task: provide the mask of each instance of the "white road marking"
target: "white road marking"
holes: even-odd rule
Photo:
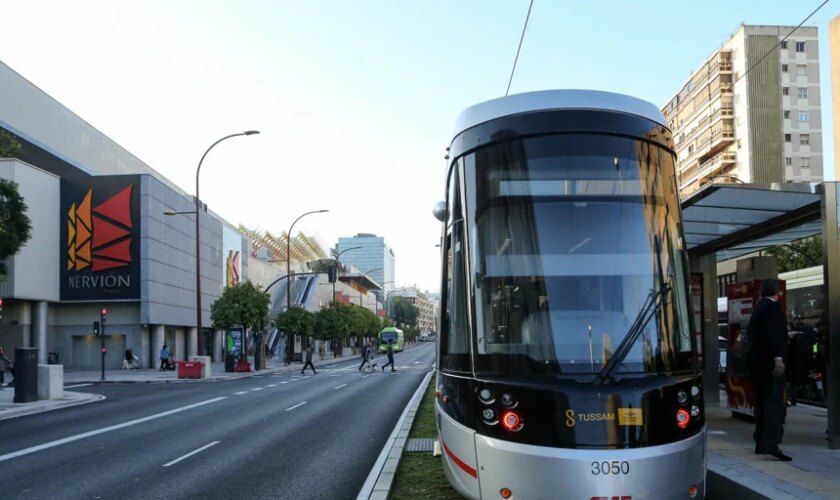
[[[243,395],[248,393],[248,391],[237,391],[239,392],[235,392],[234,395]]]
[[[415,361],[414,363],[415,365],[420,363],[420,361]]]
[[[76,385],[65,386],[64,389],[78,388],[81,387],[89,386],[94,385],[91,383],[86,383],[82,384],[78,384]]]
[[[308,402],[304,401],[286,409],[285,411],[287,412],[295,409],[306,404]]]
[[[334,388],[334,390],[340,389],[341,388],[347,386],[346,382],[345,384],[343,384]]]
[[[276,387],[277,384],[268,384],[267,387]]]
[[[333,365],[329,365],[325,368],[332,368],[338,365],[334,364]]]
[[[71,436],[2,455],[0,455],[0,462],[8,460],[40,451],[102,434],[154,420],[185,411],[221,401],[227,399],[227,397],[217,397],[211,399],[192,404],[122,423]]]
[[[265,389],[261,387],[257,387],[259,388],[252,388],[251,391],[259,391]]]
[[[364,375],[363,378],[366,378],[370,376],[371,375]]]
[[[280,384],[286,384],[290,382],[287,381],[284,381],[280,382]]]
[[[197,449],[163,465],[163,467],[168,467],[173,465],[200,452],[205,450],[219,443],[221,441],[215,441]]]

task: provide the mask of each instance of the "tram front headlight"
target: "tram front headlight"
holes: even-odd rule
[[[685,390],[679,390],[677,393],[677,400],[680,405],[685,405],[688,401],[688,396]]]
[[[501,422],[504,429],[510,432],[517,432],[524,427],[524,420],[521,415],[517,412],[512,410],[508,410],[502,413]]]
[[[497,414],[495,410],[491,408],[485,408],[482,412],[482,416],[486,423],[492,425],[496,424],[498,422],[497,418]]]
[[[501,397],[501,401],[504,406],[508,408],[515,408],[518,404],[518,402],[514,399],[512,395],[508,393],[504,393]]]
[[[485,388],[480,390],[478,396],[481,401],[486,404],[490,404],[495,401],[491,389]]]
[[[690,411],[690,413],[691,417],[695,418],[699,417],[700,413],[700,408],[696,405],[692,405]]]
[[[681,429],[686,429],[690,422],[690,416],[689,412],[684,409],[679,409],[676,414],[676,425]]]
[[[698,398],[700,395],[700,387],[696,385],[692,385],[690,391],[692,398]]]

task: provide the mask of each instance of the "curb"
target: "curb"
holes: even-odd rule
[[[98,380],[74,380],[66,383],[71,385],[80,384],[105,385],[126,384],[156,384],[179,383],[193,383],[216,382],[229,381],[243,379],[261,375],[271,375],[277,373],[295,372],[291,370],[277,369],[275,370],[270,370],[254,371],[244,375],[233,377],[226,377],[212,376],[206,379],[179,379],[139,380],[108,380],[104,381]]]
[[[431,369],[426,375],[402,413],[358,495],[355,500],[386,500],[390,494],[396,471],[401,459],[403,450],[421,400],[435,370]]]
[[[4,416],[0,410],[0,421],[52,411],[96,402],[106,399],[106,397],[98,394],[64,391],[65,395],[70,394],[77,397],[82,396],[87,396],[81,399],[77,399],[47,406],[37,406],[30,408],[22,408],[19,410],[12,408],[15,412]]]

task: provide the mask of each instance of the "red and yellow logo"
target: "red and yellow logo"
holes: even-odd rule
[[[89,268],[94,272],[129,266],[132,262],[130,251],[132,223],[130,205],[133,186],[129,185],[112,197],[93,208],[91,207],[93,190],[88,190],[87,194],[79,204],[73,203],[68,212],[67,269],[79,271]]]

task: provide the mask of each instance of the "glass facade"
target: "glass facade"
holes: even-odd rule
[[[348,251],[340,256],[340,262],[346,265],[353,265],[361,271],[383,286],[386,291],[394,289],[395,271],[395,254],[384,238],[376,235],[363,233],[350,237],[340,237],[338,243],[338,252]],[[351,250],[347,250],[355,247],[362,247]]]

